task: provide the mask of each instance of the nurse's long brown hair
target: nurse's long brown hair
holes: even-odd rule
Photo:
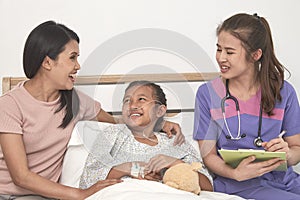
[[[269,115],[273,114],[273,110],[277,101],[281,101],[282,98],[280,94],[280,90],[283,84],[284,78],[284,72],[285,68],[278,60],[275,55],[274,50],[273,42],[271,32],[269,25],[266,19],[257,15],[258,14],[251,15],[243,13],[239,13],[225,20],[217,29],[217,35],[219,35],[223,30],[231,34],[240,40],[247,53],[247,60],[252,60],[251,54],[260,48],[262,51],[262,57],[255,63],[256,69],[257,74],[256,79],[260,84],[262,95],[261,100],[263,111]]]

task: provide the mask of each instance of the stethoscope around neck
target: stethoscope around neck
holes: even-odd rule
[[[228,139],[235,140],[239,140],[242,138],[246,137],[246,135],[245,133],[241,134],[241,130],[240,129],[241,125],[240,112],[239,103],[237,99],[235,97],[230,94],[229,87],[229,79],[226,79],[226,94],[224,98],[222,98],[221,103],[221,107],[223,118],[225,125],[226,128],[228,132],[228,135],[225,136],[227,140]],[[228,125],[225,114],[225,102],[226,100],[230,100],[234,101],[237,113],[238,121],[238,132],[236,137],[233,137]],[[261,137],[262,116],[262,107],[260,103],[259,123],[258,126],[258,131],[257,136],[254,140],[253,142],[256,147],[261,147],[263,141]]]

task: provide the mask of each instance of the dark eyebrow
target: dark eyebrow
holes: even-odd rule
[[[79,55],[79,53],[75,52],[71,52],[70,55]]]
[[[150,95],[152,96],[148,96],[142,93],[143,94],[139,94],[138,97],[146,97],[146,98],[150,99],[154,96]]]
[[[225,47],[226,50],[237,50],[235,48],[231,47]],[[215,45],[219,48],[220,48],[222,47],[218,44]]]
[[[141,97],[152,98],[142,93],[140,94],[138,94],[137,97]],[[131,98],[131,95],[125,95],[123,98],[123,100],[126,98]]]

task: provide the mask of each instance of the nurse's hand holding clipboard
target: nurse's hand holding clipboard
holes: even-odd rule
[[[275,158],[265,161],[258,162],[254,162],[256,158],[254,157],[256,156],[249,156],[240,162],[240,163],[234,170],[234,174],[233,172],[234,179],[238,181],[242,181],[261,176],[276,169],[278,167],[284,162],[287,162],[279,158]]]

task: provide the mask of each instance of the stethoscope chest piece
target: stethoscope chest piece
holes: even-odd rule
[[[258,137],[253,140],[255,141],[253,141],[255,146],[258,147],[262,147],[263,139],[262,141],[261,137]]]

